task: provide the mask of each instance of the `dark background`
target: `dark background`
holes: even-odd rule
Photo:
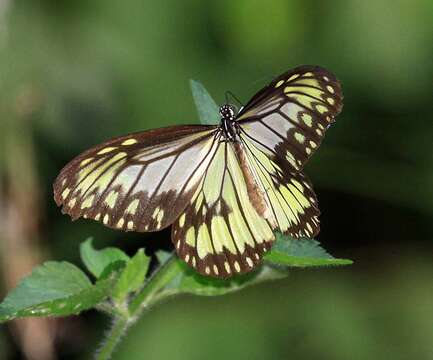
[[[314,184],[322,209],[320,242],[332,255],[354,259],[352,267],[317,270],[296,270],[286,279],[217,298],[180,297],[159,306],[132,329],[120,348],[115,359],[376,359],[433,359],[433,245],[433,112],[432,105],[433,3],[429,0],[322,1],[248,0],[202,2],[198,0],[178,1],[109,0],[77,1],[42,0],[34,1],[2,0],[0,8],[0,297],[34,266],[48,259],[72,261],[79,265],[78,244],[92,234],[98,246],[117,245],[132,255],[141,246],[150,250],[169,245],[169,233],[145,234],[126,234],[104,228],[101,224],[81,220],[73,223],[53,204],[51,184],[62,166],[80,152],[111,137],[135,131],[174,124],[198,122],[188,85],[189,78],[200,80],[220,104],[229,89],[245,102],[272,77],[300,64],[317,64],[330,69],[341,80],[346,105],[321,147],[305,169]],[[92,312],[68,319],[19,321],[0,328],[0,359],[88,359],[109,325],[104,317]]]

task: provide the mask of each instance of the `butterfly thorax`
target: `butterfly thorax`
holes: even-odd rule
[[[220,107],[219,111],[221,118],[221,128],[223,132],[225,139],[233,142],[237,141],[237,137],[239,133],[239,128],[236,123],[235,119],[236,117],[237,110],[234,105],[225,104]]]

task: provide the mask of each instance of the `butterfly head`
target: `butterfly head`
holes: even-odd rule
[[[228,120],[234,120],[235,117],[237,113],[237,108],[233,105],[229,104],[225,104],[220,107],[219,112],[221,119]]]

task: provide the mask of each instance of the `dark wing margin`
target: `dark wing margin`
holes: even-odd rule
[[[172,224],[188,204],[198,185],[217,147],[216,136],[216,126],[186,125],[169,127],[141,132],[115,138],[94,147],[80,154],[62,169],[54,184],[54,195],[57,205],[62,206],[62,212],[70,215],[74,220],[80,217],[97,220],[109,227],[129,231],[154,231],[162,229]]]
[[[306,162],[319,146],[327,129],[342,109],[342,95],[340,83],[332,73],[318,66],[300,66],[281,75],[257,93],[241,111],[237,117],[242,133],[249,138],[280,165],[290,172],[297,172],[301,171]]]

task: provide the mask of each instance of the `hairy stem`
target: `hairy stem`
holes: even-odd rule
[[[125,334],[129,325],[127,318],[123,317],[117,317],[114,321],[112,327],[106,336],[106,337],[102,346],[98,351],[95,358],[97,360],[106,360],[110,359],[115,348],[121,339]]]
[[[147,281],[142,289],[129,303],[127,311],[122,314],[118,314],[114,319],[114,322],[112,327],[105,338],[103,344],[97,353],[95,359],[98,360],[106,360],[111,359],[113,353],[117,345],[127,332],[128,328],[138,320],[142,314],[143,310],[151,303],[157,293],[175,277],[179,272],[179,266],[175,255],[172,255],[164,264],[160,265]]]
[[[129,306],[129,311],[131,316],[135,317],[139,316],[142,310],[147,306],[148,306],[154,296],[157,292],[171,281],[179,272],[179,268],[177,260],[175,255],[172,255],[165,263],[161,265],[158,269],[150,278],[143,288],[135,297],[131,302]]]

